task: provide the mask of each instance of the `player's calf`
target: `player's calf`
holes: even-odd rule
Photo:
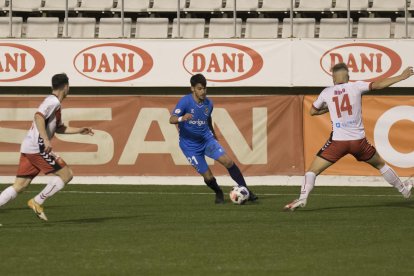
[[[215,203],[218,204],[224,203],[224,196],[223,192],[217,183],[216,179],[213,177],[209,179],[204,178],[204,180],[207,186],[215,192]]]

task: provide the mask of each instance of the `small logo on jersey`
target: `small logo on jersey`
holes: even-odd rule
[[[350,81],[364,81],[371,82],[381,78],[386,78],[392,76],[400,70],[402,63],[401,56],[391,49],[381,45],[369,43],[351,43],[338,46],[324,53],[320,60],[320,65],[326,74],[332,75],[332,68],[335,64],[343,62],[346,63],[349,69]]]
[[[204,111],[204,114],[207,115],[209,114],[209,109],[207,106]]]
[[[44,69],[45,65],[45,59],[43,55],[38,51],[30,47],[24,45],[11,43],[0,43],[0,82],[12,82],[19,81],[31,78],[37,75]]]
[[[194,114],[194,109],[191,109],[191,114]]]
[[[121,82],[130,81],[144,76],[153,68],[153,59],[149,53],[142,49],[132,45],[119,43],[105,43],[91,46],[79,52],[75,57],[73,63],[77,71],[82,75],[90,79],[103,82]]]
[[[177,114],[181,113],[181,109],[176,109],[175,112]]]
[[[263,58],[259,53],[252,49],[243,45],[228,43],[212,43],[195,48],[186,55],[183,60],[183,66],[188,73],[192,75],[199,73],[203,73],[209,81],[216,82],[235,82],[250,78],[260,72],[263,66]]]
[[[202,126],[206,124],[206,121],[204,121],[199,119],[197,120],[189,120],[188,123],[192,125],[195,125]]]

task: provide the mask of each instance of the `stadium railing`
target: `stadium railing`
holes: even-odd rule
[[[300,4],[302,0],[290,0],[289,16],[290,18],[290,37],[293,38],[294,30],[294,14],[301,13],[301,8]],[[172,38],[181,38],[181,30],[180,26],[181,22],[181,13],[185,11],[185,6],[184,1],[186,4],[191,3],[191,0],[177,0],[176,11],[177,15],[176,20],[177,28],[177,32]],[[8,6],[5,5],[7,1],[3,0],[2,12],[8,12],[9,20],[9,37],[13,38],[13,11],[14,13],[13,4],[14,0],[8,0]],[[239,38],[238,31],[239,33],[238,24],[239,24],[237,14],[238,13],[237,4],[239,0],[225,0],[223,4],[231,1],[231,5],[228,5],[233,8],[233,23],[234,33],[233,38]],[[125,37],[125,0],[118,0],[113,3],[117,3],[117,12],[120,12],[120,26],[122,37]],[[405,34],[401,38],[409,38],[409,31],[408,27],[409,23],[409,12],[414,7],[410,7],[410,3],[414,0],[405,0],[404,14]],[[68,23],[69,11],[73,10],[73,0],[66,0],[64,12],[65,12],[64,29],[63,37],[68,37]],[[352,38],[352,24],[351,11],[355,11],[351,7],[351,0],[345,0],[347,3],[346,14],[347,12],[347,20],[348,38]],[[339,0],[332,0],[332,6]],[[319,11],[322,13],[326,12],[326,8]],[[39,7],[38,11],[42,12],[42,7]],[[335,9],[330,9],[333,14]],[[257,0],[259,5],[262,1]],[[373,0],[372,4],[377,3]],[[398,11],[402,8],[399,6]],[[397,23],[401,24],[401,20]],[[149,4],[151,1],[147,0]],[[380,9],[383,11],[387,9]],[[260,11],[260,8],[256,9]]]

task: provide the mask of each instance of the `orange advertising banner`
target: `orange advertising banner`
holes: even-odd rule
[[[170,114],[180,97],[118,96],[70,96],[63,102],[62,119],[66,125],[76,127],[89,126],[95,129],[95,136],[71,135],[57,135],[52,141],[53,149],[73,168],[75,175],[94,176],[174,176],[197,175],[178,147],[178,132],[176,126],[169,124]],[[245,175],[255,176],[266,175],[302,175],[304,170],[303,149],[302,108],[303,96],[244,96],[242,97],[211,97],[214,103],[213,120],[219,141],[233,160],[237,162]],[[44,97],[2,97],[0,104],[0,175],[12,175],[16,173],[19,156],[20,144],[30,127],[35,113]],[[208,160],[215,175],[224,175],[228,172],[218,164]]]
[[[395,169],[400,176],[410,176],[414,175],[414,98],[409,96],[379,96],[367,95],[363,97],[363,120],[367,138],[376,148],[379,153],[385,160],[389,164]],[[303,113],[304,115],[304,140],[305,168],[309,167],[315,155],[325,143],[328,139],[332,129],[329,114],[325,114],[320,116],[310,116],[309,112],[312,105],[317,96],[305,96]],[[368,176],[379,175],[378,171],[367,164],[356,161],[353,156],[348,155],[329,168],[324,174],[335,175],[355,175]]]

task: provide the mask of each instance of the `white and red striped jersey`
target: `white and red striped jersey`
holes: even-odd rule
[[[45,120],[46,131],[49,139],[53,137],[55,133],[57,128],[63,125],[61,118],[61,105],[59,100],[56,96],[52,94],[45,98],[39,107],[36,113],[41,115]],[[25,137],[21,146],[21,153],[38,153],[42,150],[39,149],[43,146],[43,142],[40,137],[39,132],[36,125],[34,120],[30,129]]]
[[[325,88],[321,93],[318,98],[313,104],[313,107],[318,110],[322,108],[326,105],[328,107],[331,119],[333,132],[332,139],[342,141],[365,139],[365,132],[362,117],[362,94],[363,94],[371,89],[371,83],[360,81],[340,84]]]

